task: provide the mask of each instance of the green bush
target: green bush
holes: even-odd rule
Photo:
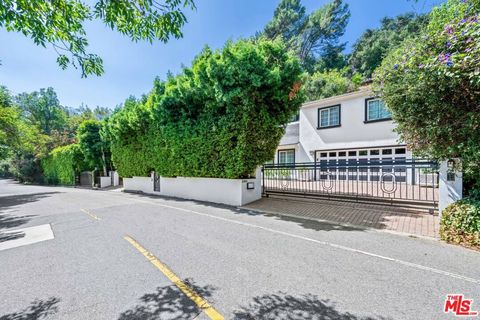
[[[275,150],[284,131],[284,126],[298,109],[305,98],[300,91],[302,70],[297,59],[290,55],[281,41],[258,40],[254,41],[242,40],[236,43],[227,43],[221,51],[213,51],[207,48],[196,58],[190,68],[186,68],[177,77],[170,76],[165,83],[156,80],[152,92],[142,100],[130,98],[126,101],[125,106],[110,118],[108,128],[113,162],[121,176],[146,175],[153,169],[162,176],[244,178],[252,175],[256,167],[273,158]]]
[[[75,183],[75,174],[84,169],[83,161],[84,157],[78,144],[73,144],[65,146],[59,147],[52,150],[41,162],[44,175],[44,181],[49,184],[74,185]]]
[[[452,204],[443,210],[440,231],[441,239],[451,243],[459,244],[480,250],[480,201],[472,199],[466,198]]]
[[[466,180],[480,181],[480,113],[478,108],[480,97],[480,73],[479,68],[480,44],[480,24],[478,23],[480,10],[480,0],[450,0],[435,8],[429,15],[429,23],[418,38],[405,41],[398,49],[391,52],[383,61],[381,67],[377,69],[374,84],[375,89],[385,101],[397,125],[397,131],[417,155],[442,159],[461,157]]]

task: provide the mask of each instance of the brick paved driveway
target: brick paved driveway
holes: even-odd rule
[[[260,211],[284,215],[296,216],[309,219],[325,220],[337,223],[352,225],[364,228],[371,228],[433,238],[438,238],[439,218],[437,214],[433,215],[428,213],[414,210],[382,205],[372,205],[334,201],[322,200],[312,200],[290,199],[268,197],[245,206],[245,208]]]

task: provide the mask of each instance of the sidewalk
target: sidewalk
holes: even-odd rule
[[[294,216],[309,219],[330,221],[331,222],[356,226],[363,228],[370,228],[384,230],[418,236],[434,238],[438,238],[439,222],[439,216],[421,212],[396,207],[381,205],[373,205],[324,200],[312,201],[307,201],[299,199],[271,198],[263,198],[257,201],[244,206],[244,208],[276,214]]]

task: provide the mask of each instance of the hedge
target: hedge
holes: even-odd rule
[[[73,144],[65,146],[59,147],[52,150],[41,162],[44,175],[44,181],[49,184],[74,185],[75,183],[75,173],[81,171],[83,164],[83,155],[78,144]]]
[[[166,82],[156,80],[152,92],[141,101],[130,97],[123,108],[110,117],[108,127],[111,143],[112,160],[121,176],[147,175],[152,169],[163,176],[242,178],[252,176],[256,167],[273,158],[274,152],[284,132],[285,125],[293,114],[297,112],[304,99],[300,82],[302,71],[298,60],[290,54],[281,41],[256,40],[242,40],[236,43],[228,42],[223,49],[215,52],[207,48],[196,58],[190,68],[185,68],[178,76],[169,76]]]
[[[445,209],[443,210],[440,228],[440,233],[441,239],[451,243],[462,245],[480,250],[480,200],[465,198],[450,205]]]

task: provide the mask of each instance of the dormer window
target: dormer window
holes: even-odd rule
[[[339,127],[341,124],[341,114],[340,105],[334,105],[336,106],[331,106],[318,109],[318,128],[316,129],[321,129],[335,127]]]
[[[382,121],[386,121],[391,120],[391,112],[387,109],[383,100],[376,98],[370,98],[365,100],[365,123],[371,122]]]

